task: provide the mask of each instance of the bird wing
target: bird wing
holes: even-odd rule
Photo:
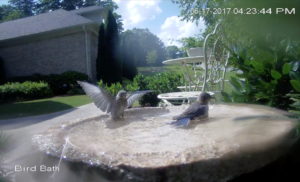
[[[127,97],[127,105],[126,109],[130,107],[133,103],[135,101],[139,99],[144,95],[148,93],[153,92],[152,90],[142,90],[144,91],[139,91],[135,92],[128,96]]]
[[[89,83],[78,81],[77,82],[80,86],[81,84],[81,86],[87,95],[92,99],[94,103],[101,111],[109,113],[111,110],[112,106],[115,101],[115,100],[114,96],[104,89],[95,85]]]

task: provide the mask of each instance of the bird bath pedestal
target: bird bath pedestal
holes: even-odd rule
[[[210,106],[208,119],[193,123],[187,128],[177,128],[168,124],[173,116],[177,115],[184,111],[187,106],[181,106],[162,108],[142,108],[125,110],[125,121],[111,121],[107,114],[67,122],[63,125],[52,128],[41,134],[34,136],[32,140],[35,147],[48,154],[59,157],[63,156],[64,160],[75,161],[81,161],[104,169],[117,171],[123,181],[181,181],[198,181],[213,182],[229,180],[241,174],[253,171],[275,160],[287,150],[291,140],[290,133],[294,131],[296,123],[286,118],[279,119],[275,116],[282,116],[282,112],[262,106],[218,105]],[[246,115],[267,115],[273,118],[248,119],[236,122],[235,117],[241,117]]]

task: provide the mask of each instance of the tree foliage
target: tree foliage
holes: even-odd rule
[[[226,0],[228,1],[220,0],[209,1],[199,0],[192,0],[188,1],[184,0],[171,0],[182,7],[181,14],[182,20],[192,21],[198,23],[202,18],[207,26],[207,28],[204,33],[204,36],[211,32],[217,23],[221,22],[225,27],[228,37],[230,41],[236,43],[240,41],[247,46],[252,46],[258,43],[268,35],[271,35],[278,40],[282,40],[284,36],[288,36],[294,40],[300,40],[300,34],[299,13],[286,13],[286,10],[292,11],[293,7],[296,10],[300,8],[300,2],[292,0],[280,1],[276,1],[260,0],[245,1],[237,0]],[[284,13],[276,13],[276,8],[284,8]],[[270,8],[272,12],[270,14],[266,12]],[[221,13],[216,13],[218,9],[220,9]],[[194,10],[198,7],[198,11]],[[265,13],[262,9],[265,8]],[[229,8],[231,11],[227,12]],[[254,11],[253,8],[257,8]]]
[[[0,23],[2,22],[18,19],[24,17],[24,16],[20,11],[16,10],[12,6],[8,5],[3,5],[1,6],[0,7]],[[3,6],[8,6],[12,7],[12,9],[5,7]]]
[[[118,7],[116,3],[114,1],[110,0],[38,0],[37,6],[36,7],[37,13],[42,13],[51,11],[59,9],[72,10],[79,9],[85,7],[97,5],[102,6],[114,11],[114,10],[118,9]]]
[[[123,77],[127,78],[131,80],[137,75],[137,67],[136,69],[137,56],[140,48],[137,37],[134,34],[131,30],[127,30],[121,34],[121,52],[123,64]]]
[[[127,40],[131,42],[129,47],[128,45],[127,50],[130,55],[131,53],[136,63],[136,66],[144,67],[145,66],[149,66],[147,60],[147,56],[148,52],[150,52],[154,50],[156,51],[157,59],[156,58],[154,63],[153,61],[153,66],[161,66],[163,61],[166,59],[166,49],[163,42],[155,35],[148,30],[149,29],[144,29],[134,28],[134,29],[126,31],[121,34],[121,37],[125,36],[129,36],[131,38],[129,39],[122,39],[122,42]]]
[[[24,14],[15,7],[11,5],[1,5],[0,8],[0,23],[3,22],[12,20],[22,18],[24,17]]]
[[[9,0],[9,3],[16,8],[17,11],[21,12],[21,13],[24,17],[31,16],[35,13],[33,13],[35,6],[35,4],[34,0]]]
[[[102,79],[104,83],[110,84],[120,82],[122,83],[122,63],[120,55],[120,46],[119,35],[116,20],[113,15],[111,10],[109,10],[108,13],[107,17],[105,21],[105,35],[104,40],[106,48],[105,49],[105,55],[103,60],[103,64],[100,65],[105,65],[105,72],[103,75]]]
[[[179,57],[179,54],[177,54],[181,52],[180,51],[178,47],[173,45],[172,46],[168,46],[166,49],[167,53],[167,59],[174,59]]]
[[[149,51],[151,51],[155,50],[156,52],[157,58],[154,64],[154,66],[161,66],[163,61],[166,60],[166,49],[164,43],[155,35],[148,30],[150,29],[141,29],[135,28],[131,31],[138,36],[139,43],[141,48],[141,52],[140,52],[137,65],[140,66],[147,66],[147,61],[146,57]]]
[[[103,78],[106,73],[107,70],[105,68],[105,54],[106,50],[105,41],[105,25],[102,23],[100,26],[98,36],[98,48],[96,64],[96,77],[98,82],[101,78]]]
[[[124,29],[123,27],[123,23],[122,20],[123,22],[122,16],[117,14],[117,13],[114,12],[113,14],[116,20],[119,33],[120,35],[122,31],[123,33]]]
[[[203,47],[204,41],[204,39],[202,35],[198,34],[194,37],[184,37],[176,41],[178,42],[183,46],[179,49],[184,52],[183,56],[186,57],[188,56],[186,50],[190,49],[191,48],[199,47]]]
[[[147,54],[146,60],[148,62],[146,63],[152,66],[153,65],[155,65],[156,61],[158,58],[156,51],[157,50],[152,50],[154,51],[149,51]]]
[[[8,15],[9,17],[9,13],[16,10],[15,9],[13,6],[9,5],[1,5],[0,8],[0,22],[4,20]]]

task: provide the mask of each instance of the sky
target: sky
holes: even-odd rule
[[[199,22],[198,27],[195,22],[190,22],[180,21],[179,17],[180,13],[179,4],[174,4],[169,0],[113,0],[118,4],[119,8],[116,12],[122,16],[125,30],[127,29],[140,28],[148,28],[152,33],[156,35],[164,42],[165,46],[174,45],[181,46],[178,42],[174,41],[170,44],[171,43],[169,39],[177,40],[183,37],[187,37],[194,36],[197,34],[199,34],[201,29],[204,31],[205,27],[203,20]],[[0,0],[0,4],[7,4],[8,0]]]

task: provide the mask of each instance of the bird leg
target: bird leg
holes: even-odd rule
[[[124,112],[122,112],[121,116],[121,120],[124,120]]]

